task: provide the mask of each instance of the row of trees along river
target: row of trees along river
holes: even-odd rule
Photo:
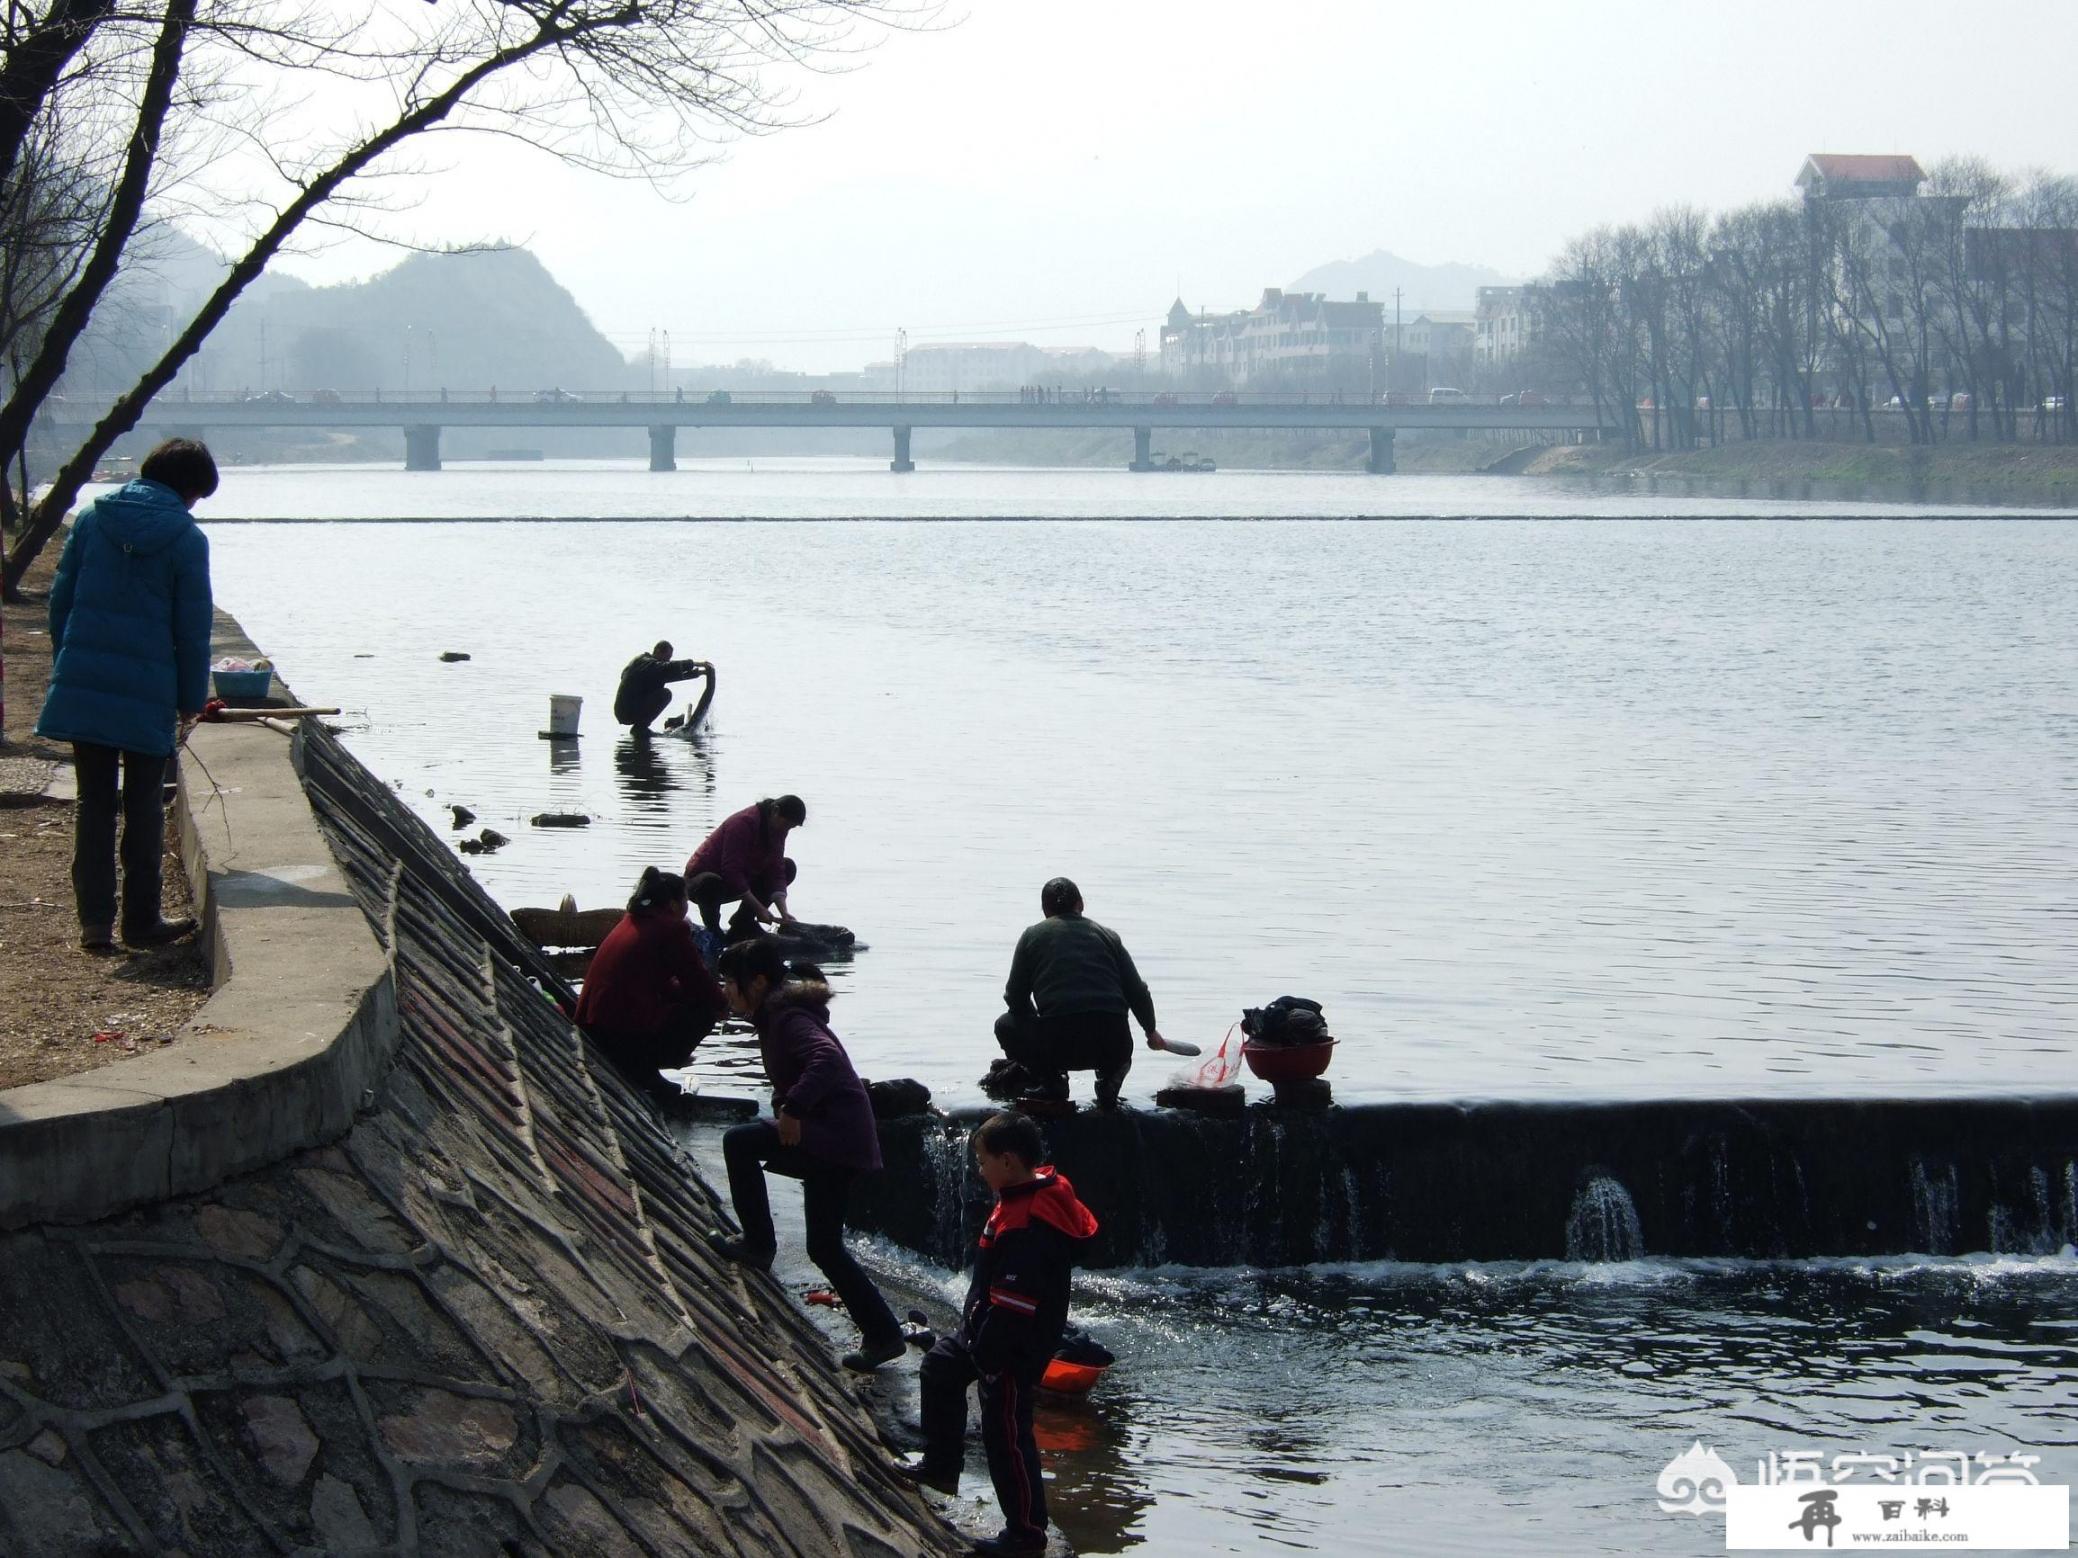
[[[1530,384],[1583,392],[1630,419],[1634,445],[1685,450],[1725,438],[1896,437],[1899,429],[1916,445],[1952,438],[2078,440],[2072,386],[2078,362],[2078,179],[2038,172],[2014,176],[1967,158],[1937,164],[1916,196],[1791,200],[1750,205],[1715,216],[1687,207],[1665,210],[1646,224],[1598,228],[1569,242],[1527,299],[1533,324],[1520,376]]]

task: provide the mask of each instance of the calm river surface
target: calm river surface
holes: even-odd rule
[[[871,947],[840,973],[836,1025],[867,1074],[920,1076],[947,1102],[973,1102],[1011,946],[1047,876],[1066,872],[1135,951],[1171,1035],[1215,1045],[1242,1008],[1288,991],[1321,999],[1343,1044],[1332,1076],[1341,1097],[2067,1089],[2078,1076],[2078,524],[2050,516],[1939,519],[1900,507],[1671,499],[1501,478],[929,470],[898,478],[866,462],[758,459],[651,475],[624,465],[233,471],[203,517],[334,521],[211,526],[217,592],[303,696],[348,708],[352,747],[442,829],[455,802],[514,839],[474,868],[503,903],[617,903],[644,863],[679,864],[721,815],[782,789],[807,798],[795,908],[854,926]],[[1085,1551],[1698,1552],[1722,1549],[1721,1524],[1657,1510],[1656,1472],[1698,1437],[1746,1475],[1770,1449],[2039,1451],[2044,1482],[2078,1478],[2078,1259],[2033,1260],[1134,1272],[1085,1279],[1077,1303],[1126,1362],[1086,1406],[1049,1410],[1060,1518]],[[722,669],[710,736],[640,748],[618,738],[608,708],[619,665],[660,635]],[[537,739],[552,691],[585,696],[584,738],[571,753]],[[532,830],[530,814],[588,812],[585,832]],[[1142,1061],[1127,1091],[1144,1099],[1176,1066]]]

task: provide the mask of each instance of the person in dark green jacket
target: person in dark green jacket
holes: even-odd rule
[[[622,671],[614,703],[615,720],[630,727],[636,736],[648,736],[650,725],[668,709],[671,699],[670,684],[700,676],[713,677],[713,666],[700,660],[673,660],[673,647],[669,641],[659,641],[651,650],[632,659]]]
[[[208,543],[190,513],[191,505],[217,490],[214,458],[200,442],[174,438],[147,455],[137,479],[93,501],[75,518],[55,575],[48,609],[54,666],[36,732],[47,739],[69,742],[74,749],[78,798],[72,873],[83,948],[96,954],[113,951],[117,904],[117,819],[122,821],[122,937],[131,946],[158,945],[193,931],[194,921],[162,919],[163,783],[184,726],[200,716],[207,702],[212,605]]]
[[[1035,1078],[1038,1098],[1066,1100],[1069,1095],[1068,1071],[1094,1070],[1097,1102],[1104,1107],[1115,1107],[1133,1056],[1127,1013],[1138,1019],[1150,1049],[1168,1048],[1158,1028],[1151,996],[1119,934],[1083,915],[1083,900],[1075,883],[1062,876],[1048,881],[1041,890],[1042,920],[1025,929],[1017,943],[1005,992],[1008,1011],[995,1023],[995,1037],[1005,1053]]]

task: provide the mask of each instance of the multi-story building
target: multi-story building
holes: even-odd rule
[[[1523,357],[1535,335],[1534,309],[1537,289],[1532,286],[1479,286],[1476,296],[1472,357],[1475,367],[1483,370],[1501,367]]]
[[[1161,334],[1161,364],[1165,375],[1217,377],[1235,385],[1279,378],[1334,383],[1366,381],[1381,369],[1385,342],[1383,307],[1361,291],[1353,301],[1332,300],[1319,293],[1289,293],[1270,287],[1254,309],[1194,315],[1179,298],[1168,313]]]

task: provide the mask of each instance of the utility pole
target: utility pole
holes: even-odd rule
[[[1136,383],[1144,379],[1146,363],[1146,331],[1144,327],[1136,331],[1134,353],[1134,372]]]
[[[651,326],[648,335],[647,355],[649,371],[649,390],[653,396],[657,389],[657,356],[658,344],[656,327]]]
[[[268,386],[268,357],[267,322],[264,314],[259,323],[259,388],[264,391]]]
[[[896,391],[898,400],[903,397],[906,362],[907,335],[906,328],[898,328],[895,347]]]
[[[1394,291],[1395,309],[1395,346],[1388,374],[1389,385],[1399,377],[1402,346],[1402,289],[1396,286]]]
[[[672,367],[670,331],[666,328],[662,331],[663,353],[663,374],[665,387],[670,387]]]

